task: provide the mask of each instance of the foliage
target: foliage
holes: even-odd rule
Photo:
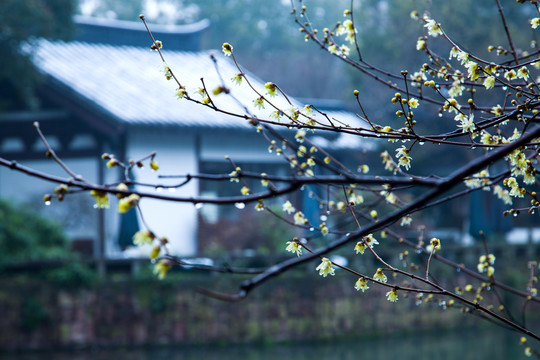
[[[17,207],[3,200],[0,200],[0,270],[6,267],[21,264],[41,266],[42,270],[40,274],[43,278],[59,286],[78,286],[90,284],[93,280],[94,276],[87,266],[78,261],[77,255],[70,248],[70,242],[64,234],[60,225],[24,207]],[[9,273],[4,269],[4,276]]]
[[[16,109],[22,106],[34,109],[39,106],[34,92],[40,77],[32,62],[32,54],[28,52],[29,47],[23,45],[31,44],[38,38],[68,38],[72,30],[72,15],[75,9],[75,0],[2,0],[0,4],[0,41],[2,45],[0,60],[0,111]]]
[[[17,207],[3,200],[0,203],[0,263],[4,264],[11,263],[50,260],[65,260],[70,258],[71,254],[69,250],[69,242],[58,225],[50,220],[44,218],[33,212],[22,207]]]

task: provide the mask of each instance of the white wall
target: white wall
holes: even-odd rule
[[[177,175],[189,173],[193,174],[198,172],[198,164],[196,150],[196,140],[194,135],[191,131],[165,130],[159,127],[153,130],[133,130],[128,137],[128,158],[135,160],[142,158],[155,151],[157,155],[155,159],[159,164],[160,168],[158,172],[154,172],[147,166],[134,172],[135,177],[138,182],[151,183],[159,183],[165,185],[179,184],[183,179],[164,180],[158,179],[158,174],[169,175]],[[193,204],[189,203],[163,201],[145,198],[140,203],[146,223],[157,235],[167,237],[170,242],[169,249],[172,254],[186,256],[195,255],[196,249],[197,212]],[[154,189],[140,186],[137,190],[179,197],[189,197],[196,196],[198,191],[197,181],[193,181],[173,192],[166,190],[158,191]]]
[[[253,129],[251,131],[241,130],[225,130],[213,129],[201,133],[201,149],[200,156],[202,161],[224,161],[224,156],[227,155],[235,162],[284,162],[282,157],[277,157],[275,151],[271,153],[268,152],[269,143],[262,136]]]

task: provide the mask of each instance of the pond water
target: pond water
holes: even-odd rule
[[[508,331],[494,329],[473,331],[447,331],[439,333],[435,331],[428,334],[421,334],[380,338],[342,341],[261,345],[237,345],[231,346],[223,345],[134,349],[94,350],[36,353],[0,354],[3,360],[40,360],[44,359],[55,360],[216,360],[293,360],[335,359],[346,360],[367,359],[371,360],[384,359],[414,360],[423,359],[449,359],[470,360],[486,359],[495,360],[524,358],[523,349],[519,344],[519,335]]]

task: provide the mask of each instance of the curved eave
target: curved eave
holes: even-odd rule
[[[140,22],[110,19],[90,17],[78,15],[74,17],[74,21],[78,24],[113,29],[120,29],[147,33],[146,30]],[[195,23],[183,25],[174,25],[150,24],[153,32],[169,34],[190,34],[200,32],[206,29],[210,26],[210,19],[203,19]]]

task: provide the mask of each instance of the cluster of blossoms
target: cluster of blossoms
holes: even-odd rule
[[[346,34],[346,36],[345,40],[349,42],[350,44],[354,44],[355,42],[355,35],[357,32],[352,21],[348,19],[343,22],[343,23],[338,25],[336,31],[336,35],[340,36]]]
[[[379,243],[373,236],[372,234],[369,234],[356,244],[354,250],[357,253],[364,254],[366,248],[373,248],[374,245],[378,245]]]
[[[397,172],[397,168],[390,155],[387,151],[384,151],[380,156],[382,157],[382,161],[385,167],[384,168],[384,169],[392,172],[395,173]]]
[[[507,205],[512,205],[513,202],[508,190],[504,189],[499,185],[495,185],[493,188],[493,194],[497,196],[500,199]]]
[[[522,149],[517,149],[512,152],[506,157],[512,167],[512,176],[523,176],[523,182],[526,184],[534,184],[537,171],[533,166],[530,160],[528,160]],[[517,136],[519,138],[519,132]]]
[[[433,36],[431,37],[436,37],[443,34],[440,25],[434,20],[426,16],[425,15],[423,19],[425,23],[424,27],[425,26],[426,27],[428,31],[428,35]]]
[[[95,207],[100,209],[109,208],[109,200],[107,192],[103,192],[95,190],[90,190],[90,195],[95,198],[96,202]]]
[[[164,237],[160,238],[156,237],[154,233],[149,230],[140,230],[134,234],[133,239],[133,243],[137,246],[141,247],[146,246],[153,246],[150,255],[150,259],[154,260],[158,258],[161,252],[163,246],[164,246],[168,243],[168,239]],[[162,280],[171,267],[172,265],[168,259],[162,259],[156,263],[154,267],[154,273]]]
[[[411,162],[412,158],[409,154],[409,150],[404,146],[399,147],[401,148],[396,149],[396,158],[398,158],[398,166],[402,166],[407,170],[409,170],[411,166]]]
[[[486,254],[488,255],[484,255],[480,256],[479,261],[477,268],[480,273],[486,272],[488,277],[492,277],[495,271],[494,264],[496,259],[494,255],[492,254]]]
[[[509,187],[510,188],[509,193],[510,196],[515,197],[523,197],[526,192],[525,188],[520,187],[515,177],[510,177],[505,179],[504,178],[503,184]]]
[[[469,178],[464,181],[464,182],[467,187],[475,189],[476,188],[481,188],[484,190],[490,190],[489,186],[491,182],[489,178],[489,170],[485,169],[473,175]]]

